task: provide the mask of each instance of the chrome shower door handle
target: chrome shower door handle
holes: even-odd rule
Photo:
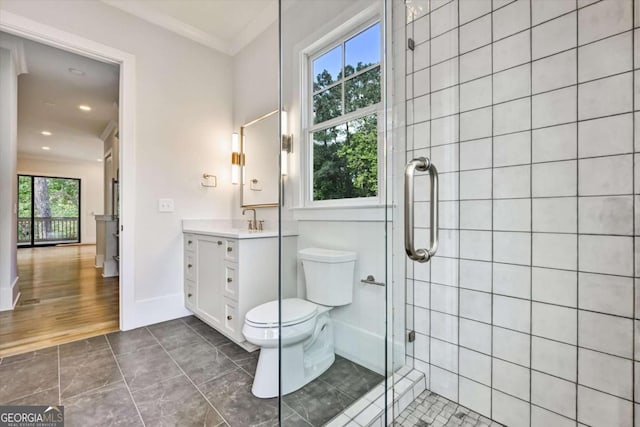
[[[438,230],[439,226],[438,210],[439,192],[438,173],[436,168],[428,158],[422,157],[411,160],[406,166],[404,174],[404,200],[405,204],[404,208],[405,230],[405,249],[406,253],[410,259],[420,262],[427,262],[434,256],[438,248],[439,240]],[[428,249],[415,249],[414,238],[414,176],[416,170],[422,172],[428,171],[430,176],[430,245]]]

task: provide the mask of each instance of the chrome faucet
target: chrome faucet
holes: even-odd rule
[[[249,220],[249,224],[248,225],[249,230],[255,231],[258,230],[258,223],[256,217],[256,210],[252,208],[243,209],[242,214],[244,216],[246,211],[253,211],[253,220]]]

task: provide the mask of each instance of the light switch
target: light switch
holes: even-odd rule
[[[158,211],[161,212],[174,212],[174,200],[172,199],[158,199]]]

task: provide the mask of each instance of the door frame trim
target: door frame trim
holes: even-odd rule
[[[4,10],[0,14],[0,30],[12,34],[96,60],[120,65],[119,98],[119,133],[121,144],[119,166],[122,185],[120,197],[120,215],[121,237],[119,241],[120,265],[119,307],[120,329],[127,330],[136,327],[134,278],[135,278],[135,238],[136,178],[136,140],[135,136],[136,110],[136,59],[134,55],[126,52],[24,17]]]

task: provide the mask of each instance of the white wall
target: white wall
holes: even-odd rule
[[[346,306],[334,308],[330,314],[334,322],[335,345],[337,353],[365,366],[380,372],[384,369],[385,348],[384,344],[385,322],[385,288],[359,282],[371,274],[379,281],[385,282],[385,241],[384,222],[378,221],[345,222],[341,221],[299,221],[298,248],[318,247],[357,252],[358,257],[355,265],[354,282],[354,295],[352,304]],[[305,297],[303,272],[298,262],[298,293],[300,297]]]
[[[278,30],[277,23],[274,23],[233,57],[233,115],[234,131],[239,133],[241,126],[278,108]],[[277,208],[262,208],[257,211],[258,218],[270,221],[277,221]],[[241,217],[239,188],[234,193],[233,205],[235,217]],[[277,169],[279,165],[270,165]],[[229,145],[231,136],[229,134]]]
[[[81,227],[81,243],[92,244],[96,242],[96,227],[94,214],[103,214],[103,164],[96,161],[90,162],[70,161],[54,160],[19,156],[17,170],[21,174],[74,178],[81,179],[81,191],[80,195],[81,201],[80,211]]]
[[[135,276],[133,282],[136,304],[136,312],[131,327],[155,322],[187,314],[182,298],[182,243],[181,218],[231,218],[231,195],[237,189],[230,184],[229,162],[230,152],[229,136],[232,132],[232,58],[169,32],[100,2],[83,2],[59,0],[31,2],[2,0],[0,11],[9,11],[25,17],[135,55],[136,61],[136,88],[135,131],[136,137]],[[213,189],[201,188],[200,181],[203,171],[218,175],[218,187]],[[157,213],[157,198],[174,198],[175,213]]]
[[[0,48],[0,107],[0,311],[11,309],[20,291],[17,285],[17,217],[16,213],[17,197],[16,159],[17,153],[17,77],[15,64],[10,51],[6,49]]]

